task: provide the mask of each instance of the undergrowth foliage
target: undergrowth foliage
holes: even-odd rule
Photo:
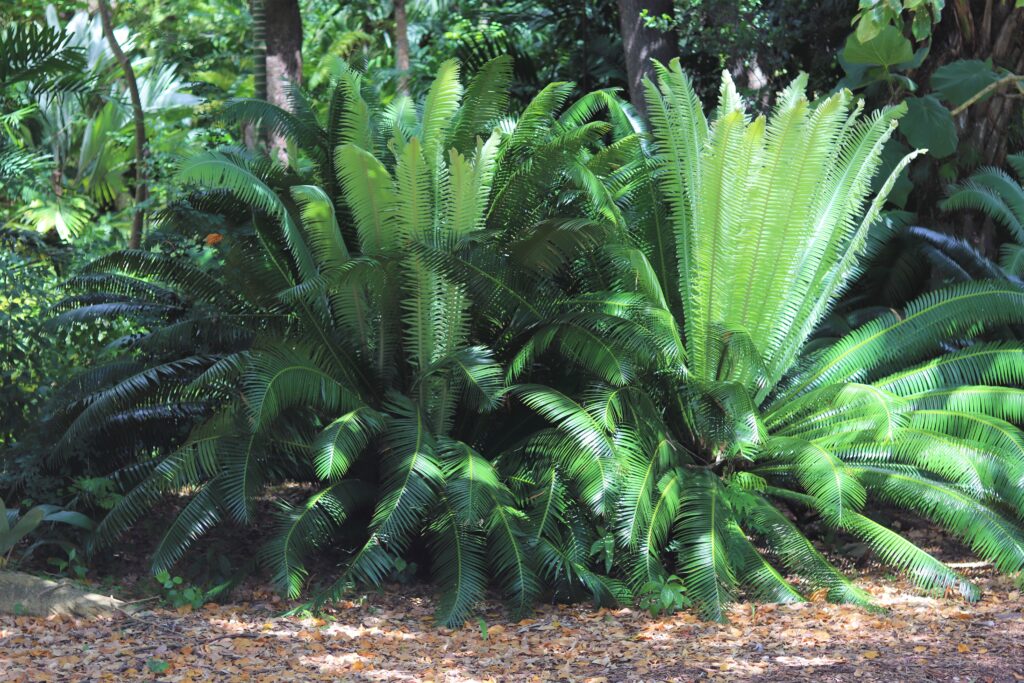
[[[187,202],[166,209],[165,221],[225,225],[212,241],[223,258],[211,264],[144,251],[119,252],[93,263],[67,283],[72,294],[56,307],[56,325],[102,317],[124,318],[133,331],[115,342],[57,400],[42,431],[55,436],[49,465],[105,468],[123,496],[95,530],[94,547],[108,545],[171,492],[190,496],[154,551],[154,570],[167,571],[209,529],[224,522],[268,529],[258,558],[290,598],[307,592],[310,556],[331,551],[345,556],[332,584],[311,591],[318,604],[360,583],[381,584],[409,559],[426,556],[442,592],[437,620],[460,625],[491,586],[521,615],[543,596],[610,603],[672,593],[669,607],[693,603],[707,618],[722,619],[723,605],[744,589],[759,599],[788,602],[823,587],[831,600],[868,604],[871,600],[823,556],[794,519],[793,509],[861,540],[927,588],[949,588],[975,600],[978,588],[867,514],[872,500],[906,508],[946,526],[1006,573],[1024,569],[1024,392],[1024,346],[979,338],[988,331],[1024,322],[1024,292],[1012,282],[961,282],[879,315],[841,338],[808,340],[860,272],[870,229],[906,157],[873,197],[869,188],[903,107],[866,114],[848,90],[810,102],[803,77],[785,89],[770,116],[749,116],[728,76],[710,119],[677,62],[657,68],[659,82],[647,84],[651,132],[613,92],[595,91],[570,104],[571,83],[546,86],[517,116],[507,112],[511,62],[498,57],[464,83],[457,62],[445,62],[421,102],[402,95],[382,108],[354,69],[341,73],[322,112],[293,88],[290,112],[253,99],[231,103],[226,117],[267,127],[289,141],[288,166],[239,148],[205,152],[183,162],[177,179],[194,190]],[[291,481],[310,494],[301,500],[272,487]],[[270,491],[277,507],[270,521],[259,501]]]

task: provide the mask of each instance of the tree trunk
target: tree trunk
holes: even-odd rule
[[[1014,8],[1014,3],[1001,0],[952,0],[946,7],[942,20],[936,28],[929,56],[925,64],[928,78],[940,66],[962,59],[992,60],[993,64],[1017,75],[1024,75],[1024,8]],[[1005,82],[988,100],[971,104],[956,116],[963,151],[968,146],[976,152],[982,165],[1003,165],[1008,151],[1009,127],[1016,113],[1020,111],[1020,100],[1005,95],[1020,95],[1011,82]]]
[[[408,74],[410,67],[410,52],[408,38],[408,24],[406,10],[406,0],[394,0],[394,11],[395,33],[394,39],[395,55],[395,68],[399,75],[397,89],[399,94],[408,95]]]
[[[266,43],[265,0],[249,0],[250,13],[252,20],[252,37],[250,47],[250,52],[253,62],[254,98],[262,100],[267,100],[266,53]],[[244,144],[250,151],[256,149],[258,138],[258,128],[252,123],[245,121],[242,125],[242,135]]]
[[[673,0],[618,0],[621,32],[625,58],[630,97],[633,104],[640,112],[646,114],[646,102],[644,97],[643,80],[653,76],[652,59],[665,63],[678,56],[678,38],[674,30],[664,32],[644,26],[643,10],[647,10],[647,15],[651,17],[659,17],[663,15],[673,16]]]
[[[919,83],[930,84],[931,75],[941,66],[963,59],[991,60],[994,66],[1018,75],[1024,74],[1024,8],[1014,8],[1014,3],[1003,0],[951,0],[946,6],[940,23],[935,27],[930,52],[922,67],[910,75]],[[1011,80],[1005,79],[987,99],[959,107],[954,112],[959,138],[957,158],[970,161],[972,166],[1004,166],[1007,154],[1011,123],[1022,112],[1019,92]],[[996,223],[980,213],[959,214],[952,222],[950,216],[938,212],[934,202],[918,207],[918,213],[927,221],[922,224],[945,225],[949,232],[965,239],[985,255],[995,258],[1001,239]],[[929,198],[942,196],[944,180],[935,177],[929,186],[916,190],[919,196]],[[965,163],[961,163],[960,174],[964,176],[972,169]]]
[[[131,63],[119,45],[114,34],[110,6],[108,0],[99,0],[99,8],[103,32],[117,61],[123,70],[129,93],[133,111],[135,148],[135,208],[128,248],[137,249],[141,246],[145,214],[143,205],[148,196],[146,172],[147,141],[144,114],[135,73]]]
[[[292,108],[288,96],[288,83],[301,84],[302,74],[301,48],[303,37],[301,17],[298,0],[263,0],[263,19],[265,23],[265,72],[267,101],[290,112]],[[269,145],[272,153],[276,153],[282,163],[287,163],[287,149],[286,142],[281,136],[270,134]]]

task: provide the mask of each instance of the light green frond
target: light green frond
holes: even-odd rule
[[[318,478],[325,480],[336,481],[345,475],[352,464],[362,453],[372,439],[385,430],[385,417],[368,406],[361,406],[336,419],[324,428],[313,443],[315,455],[314,465]]]
[[[945,565],[898,534],[870,519],[857,513],[850,513],[843,525],[844,529],[866,542],[879,556],[887,564],[909,573],[914,581],[924,590],[955,588],[966,599],[973,602],[979,599],[981,594],[979,588],[974,584],[951,570]]]
[[[488,531],[488,553],[490,562],[495,571],[495,578],[514,617],[522,617],[532,610],[534,601],[541,591],[541,586],[530,555],[527,551],[529,538],[525,528],[526,516],[514,507],[505,505],[496,505],[487,523]]]
[[[782,437],[774,437],[767,446],[778,458],[791,464],[800,484],[816,501],[816,508],[829,519],[841,525],[847,514],[861,509],[866,501],[866,490],[846,464],[832,452],[816,444],[798,439]]]
[[[936,350],[940,343],[960,335],[975,334],[985,328],[1000,324],[1021,322],[1024,318],[1024,292],[1014,285],[995,282],[966,282],[926,294],[907,305],[902,315],[889,313],[879,317],[846,336],[827,350],[814,365],[800,375],[784,395],[791,396],[830,382],[853,381],[866,377],[873,370],[897,363],[916,359],[927,352]]]
[[[428,244],[433,244],[436,237],[431,172],[423,154],[426,150],[421,144],[418,138],[413,137],[405,146],[397,161],[395,173],[396,214],[401,238],[408,241],[422,241]]]
[[[443,147],[459,105],[463,92],[460,77],[460,70],[458,61],[451,59],[445,61],[438,67],[436,75],[427,93],[423,108],[422,121],[419,133],[419,138],[423,147],[423,156],[430,168],[435,168],[442,163],[441,155],[446,151]]]
[[[1024,384],[1024,349],[1014,343],[1002,342],[987,342],[975,344],[967,348],[950,352],[907,369],[899,371],[875,381],[874,385],[884,390],[903,396],[907,396],[945,388],[954,388],[963,385],[973,385],[986,384],[1011,386]]]
[[[336,149],[335,158],[339,176],[345,195],[345,200],[354,217],[363,253],[376,253],[394,247],[398,242],[395,223],[397,211],[397,198],[394,193],[391,177],[387,170],[370,152],[351,144],[344,144]]]
[[[763,556],[747,537],[743,530],[734,519],[730,519],[727,524],[730,559],[734,563],[740,585],[746,587],[756,599],[774,603],[786,604],[805,601],[801,595]]]
[[[349,251],[336,220],[333,202],[321,188],[309,184],[290,187],[290,194],[298,206],[301,224],[321,274],[329,276],[337,272],[350,259]]]
[[[484,535],[460,522],[458,514],[443,495],[440,504],[442,512],[430,526],[431,541],[430,546],[433,557],[434,576],[440,585],[442,593],[434,616],[439,623],[450,628],[459,628],[484,596],[487,582],[486,545]]]
[[[1019,525],[955,487],[928,477],[913,468],[901,468],[874,466],[858,467],[860,476],[870,491],[884,500],[912,509],[940,524],[965,540],[976,553],[989,560],[1002,572],[1013,573],[1024,570],[1024,532]]]
[[[476,136],[488,136],[500,117],[506,112],[509,96],[509,88],[512,78],[512,58],[507,55],[501,55],[485,63],[469,82],[464,93],[463,102],[456,115],[450,133],[447,147],[468,155],[476,144]]]
[[[177,180],[184,184],[194,183],[207,188],[227,190],[254,209],[265,213],[279,224],[301,277],[306,280],[317,275],[313,257],[289,211],[276,193],[254,173],[225,154],[218,152],[208,152],[193,156],[183,162],[176,176]]]
[[[663,565],[662,554],[672,536],[672,529],[676,525],[684,499],[682,491],[686,480],[683,472],[677,470],[665,474],[658,482],[653,497],[649,493],[650,507],[637,518],[631,520],[636,529],[635,549],[631,549],[635,557],[630,576],[631,583],[638,589],[650,581],[657,581],[664,578],[667,574]]]
[[[204,485],[177,515],[162,537],[153,554],[152,564],[154,572],[170,569],[184,554],[195,541],[220,521],[220,511],[217,496],[219,481],[215,478]]]
[[[780,559],[789,571],[808,580],[814,586],[828,589],[828,598],[834,602],[847,602],[864,606],[871,605],[870,596],[855,585],[829,562],[785,515],[764,497],[757,495],[752,498],[753,503],[739,522],[760,536],[777,552]],[[776,490],[770,486],[766,493],[771,494]]]
[[[730,601],[737,583],[735,573],[728,555],[727,540],[729,535],[728,524],[731,513],[724,498],[724,492],[716,477],[701,472],[689,477],[684,483],[677,535],[679,543],[679,562],[689,597],[703,616],[716,621],[725,621],[723,606]]]
[[[360,495],[365,489],[360,482],[348,480],[343,482],[338,482],[314,494],[301,505],[295,507],[284,502],[278,512],[273,535],[260,552],[262,562],[274,570],[273,581],[291,600],[299,597],[308,577],[308,571],[304,564],[305,559],[329,540],[365,495]]]
[[[259,431],[266,429],[286,408],[294,406],[316,406],[326,411],[335,413],[359,407],[362,403],[357,394],[331,374],[318,360],[316,356],[281,347],[252,353],[241,380],[248,415],[254,430]]]

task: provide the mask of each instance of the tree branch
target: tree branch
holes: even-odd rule
[[[1010,83],[1016,83],[1017,88],[1024,93],[1024,76],[1013,74],[1009,74],[990,84],[978,92],[951,112],[952,116],[955,117],[977,102],[986,95],[1004,85]]]
[[[144,221],[144,203],[148,196],[146,165],[147,140],[143,110],[136,77],[132,64],[119,45],[114,34],[109,0],[99,0],[99,11],[104,34],[117,61],[123,70],[132,105],[135,134],[135,168],[136,172],[135,205],[131,234],[129,240],[129,248],[136,249],[141,245]]]

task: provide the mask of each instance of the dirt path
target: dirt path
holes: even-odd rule
[[[688,614],[654,620],[635,610],[594,611],[581,606],[540,608],[534,618],[508,624],[499,604],[490,605],[482,616],[490,626],[485,640],[478,622],[456,631],[438,629],[432,622],[430,597],[409,588],[336,607],[325,619],[279,618],[283,605],[257,590],[250,602],[225,606],[210,605],[191,615],[161,609],[103,622],[0,616],[0,679],[7,681],[395,681],[588,681],[596,683],[623,681],[753,680],[772,681],[1024,681],[1024,601],[1012,582],[983,567],[967,570],[985,589],[984,599],[973,607],[953,598],[925,597],[905,581],[874,574],[858,580],[889,612],[881,614],[818,602],[792,606],[737,604],[730,609],[730,625],[704,624]]]

